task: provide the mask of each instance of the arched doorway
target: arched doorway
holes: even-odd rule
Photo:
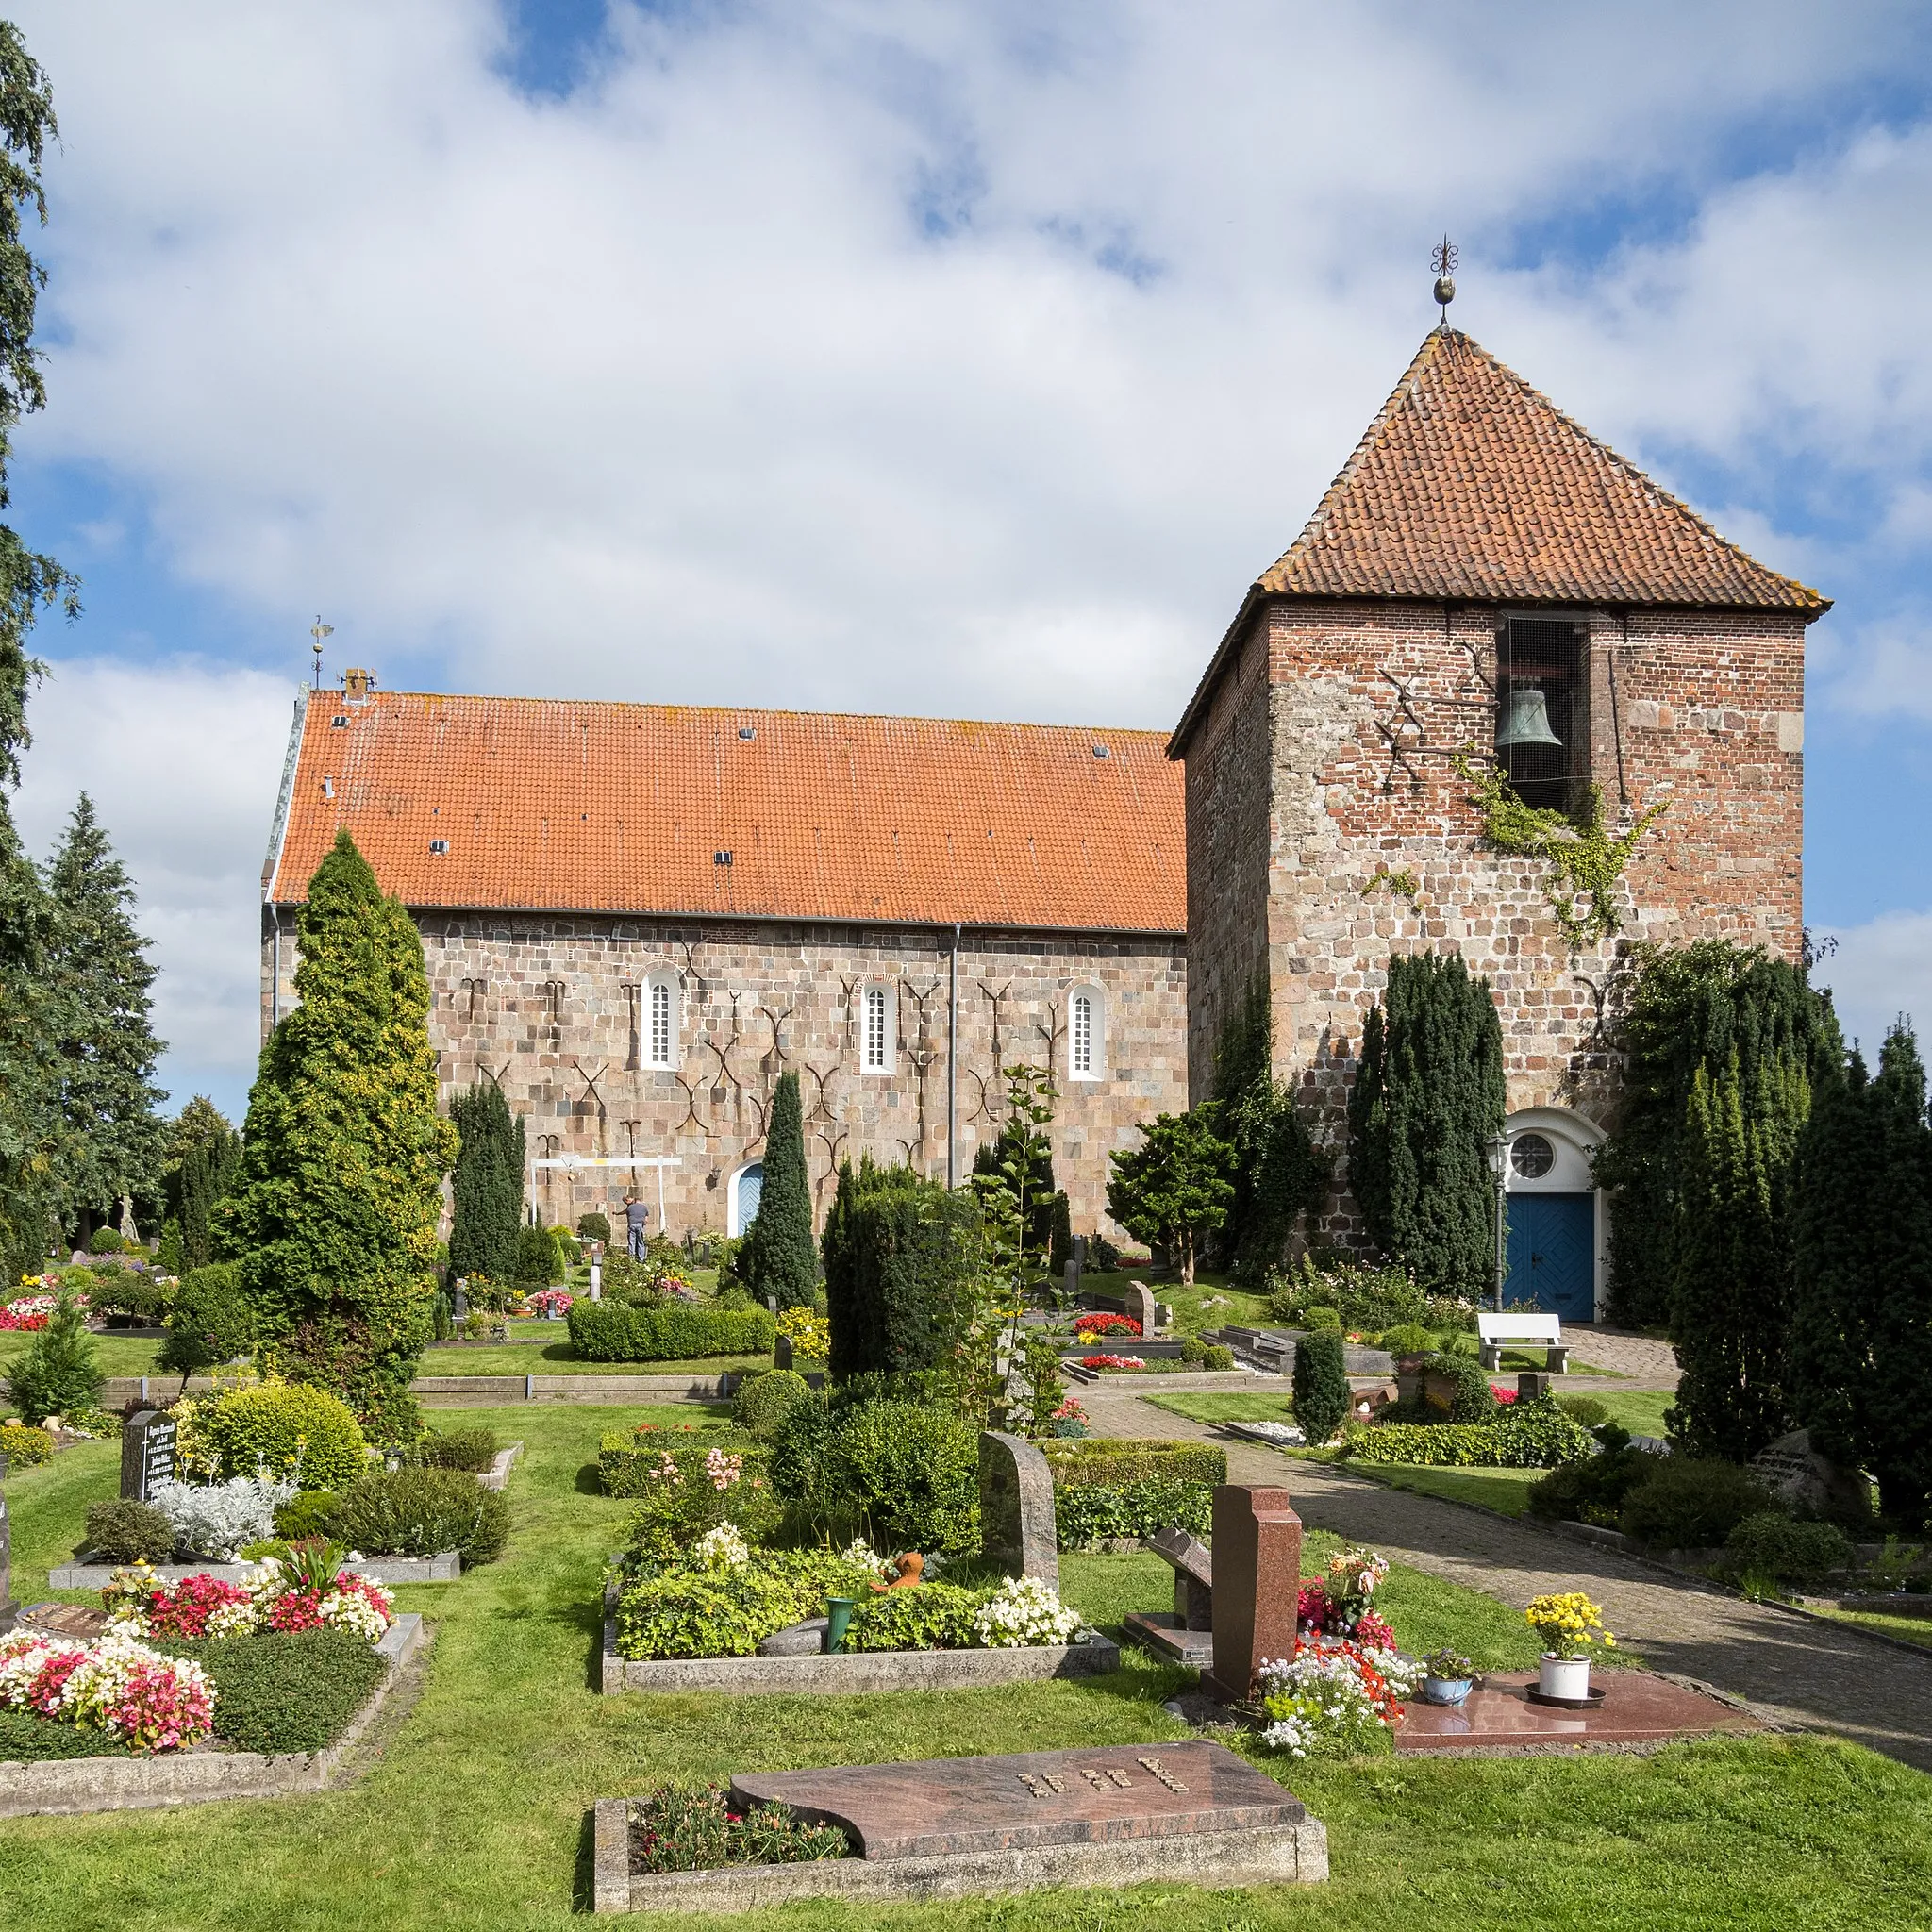
[[[1504,1289],[1505,1306],[1532,1305],[1571,1324],[1595,1321],[1602,1289],[1605,1221],[1601,1192],[1595,1188],[1589,1160],[1605,1137],[1591,1123],[1562,1108],[1537,1108],[1509,1116],[1504,1128],[1508,1141],[1507,1273]]]
[[[761,1197],[763,1173],[761,1162],[753,1162],[731,1176],[727,1199],[727,1232],[732,1238],[741,1237],[757,1214]]]

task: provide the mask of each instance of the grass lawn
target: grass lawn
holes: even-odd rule
[[[1115,1677],[966,1691],[841,1698],[593,1695],[600,1568],[629,1507],[597,1495],[591,1466],[600,1430],[666,1411],[520,1407],[468,1414],[527,1444],[509,1489],[516,1527],[507,1557],[454,1584],[398,1592],[439,1625],[422,1695],[361,1783],[314,1797],[9,1822],[0,1836],[0,1908],[10,1932],[161,1932],[192,1925],[232,1932],[345,1932],[566,1926],[586,1903],[589,1805],[664,1775],[1174,1739],[1183,1732],[1160,1707],[1190,1676],[1134,1655]],[[1925,1925],[1932,1889],[1932,1780],[1863,1751],[1816,1738],[1779,1738],[1673,1747],[1647,1757],[1266,1762],[1329,1824],[1335,1877],[1326,1887],[1212,1893],[1168,1884],[1011,1900],[854,1907],[829,1902],[733,1917],[684,1916],[689,1927],[1007,1928],[1007,1932],[1384,1932],[1391,1924],[1655,1932],[1659,1927],[1839,1928]],[[1384,1586],[1383,1606],[1411,1648],[1451,1642],[1493,1666],[1528,1662],[1532,1641],[1519,1615],[1484,1597],[1398,1568]],[[85,1503],[114,1491],[112,1447],[93,1444],[8,1483],[24,1591],[35,1593],[31,1570],[72,1546]],[[1067,1593],[1099,1622],[1171,1602],[1171,1574],[1156,1557],[1067,1557]],[[1309,1538],[1311,1567],[1330,1542]]]
[[[1154,1393],[1141,1398],[1151,1406],[1198,1423],[1207,1424],[1239,1421],[1293,1421],[1289,1396],[1213,1391],[1185,1391],[1173,1393]]]
[[[1903,1640],[1923,1647],[1932,1648],[1932,1619],[1859,1611],[1855,1612],[1826,1611],[1835,1620],[1874,1631],[1886,1636]]]
[[[1537,1470],[1499,1468],[1458,1468],[1349,1461],[1345,1466],[1352,1472],[1397,1489],[1478,1507],[1511,1518],[1525,1513],[1527,1488],[1547,1472]]]
[[[1604,1404],[1614,1421],[1634,1434],[1661,1437],[1665,1434],[1664,1412],[1676,1399],[1674,1392],[1661,1391],[1619,1392],[1572,1390],[1564,1392],[1587,1395]]]

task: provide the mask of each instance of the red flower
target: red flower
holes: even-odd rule
[[[270,1628],[277,1630],[303,1630],[322,1627],[323,1622],[320,1609],[320,1591],[290,1591],[276,1599],[270,1609],[267,1620]]]

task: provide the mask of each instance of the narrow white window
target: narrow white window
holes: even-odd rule
[[[1092,987],[1074,988],[1070,997],[1068,1023],[1068,1074],[1073,1081],[1098,1080],[1103,1076],[1104,1047],[1101,994]]]
[[[677,990],[674,977],[668,974],[652,975],[646,985],[643,1050],[643,1064],[648,1068],[665,1070],[675,1068],[677,1058]]]
[[[870,987],[865,990],[863,1003],[863,1067],[866,1072],[890,1072],[890,1002],[887,991],[881,987]]]

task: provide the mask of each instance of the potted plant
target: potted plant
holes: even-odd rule
[[[1602,1626],[1600,1608],[1580,1591],[1538,1595],[1527,1607],[1524,1617],[1545,1645],[1541,1660],[1539,1692],[1542,1697],[1581,1705],[1589,1700],[1591,1652],[1594,1646],[1615,1647],[1614,1636]]]
[[[1424,1674],[1422,1693],[1424,1701],[1431,1705],[1447,1706],[1460,1705],[1467,1699],[1474,1685],[1474,1666],[1471,1660],[1451,1649],[1443,1648],[1431,1653],[1423,1659]]]

